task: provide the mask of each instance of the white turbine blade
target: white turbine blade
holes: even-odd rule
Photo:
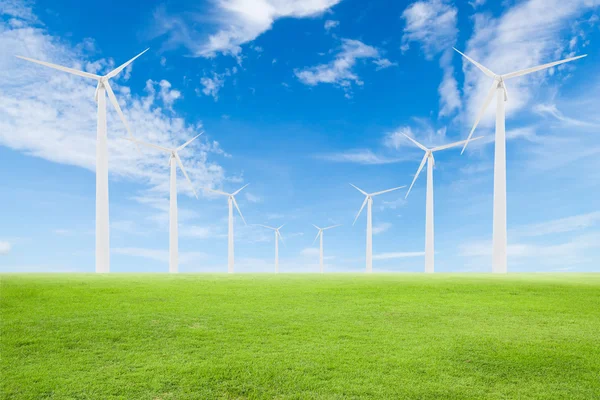
[[[341,224],[337,224],[337,225],[330,226],[328,227],[322,229],[325,230],[326,230],[341,226]]]
[[[127,140],[133,142],[137,144],[141,144],[141,145],[153,148],[169,153],[170,153],[174,150],[167,148],[149,143],[133,138],[131,138],[127,137],[122,139]]]
[[[226,196],[230,196],[231,194],[221,191],[209,188],[203,188],[203,190],[211,192],[222,195]]]
[[[466,143],[468,141],[466,140],[462,140],[464,141],[460,141],[444,145],[436,147],[431,149],[432,152],[443,150],[450,148],[459,146]],[[470,139],[470,141],[474,141],[483,138],[483,136],[479,136],[481,137],[478,137]]]
[[[320,228],[312,244],[314,244],[319,237],[319,235],[323,234],[322,233],[322,231]]]
[[[426,153],[423,158],[417,171],[409,188],[405,196],[405,200],[407,198],[415,182],[423,168],[427,159],[428,154]]]
[[[506,88],[506,84],[504,83],[503,83],[502,87],[504,91],[504,100],[505,102],[508,101],[508,93]]]
[[[281,225],[281,226],[276,229],[279,230],[284,226],[286,225],[284,224]]]
[[[277,228],[276,232],[278,236],[282,243],[283,244],[285,245],[285,243],[281,234],[279,230]]]
[[[407,186],[405,185],[402,186],[393,188],[377,192],[371,194],[371,197],[375,196],[389,192],[394,191],[399,189],[404,188]]]
[[[316,229],[320,230],[322,228],[320,228],[314,224],[312,224]]]
[[[249,183],[245,185],[244,186],[233,193],[232,192],[232,196],[234,196],[238,194],[240,192],[246,187],[250,184]]]
[[[514,72],[502,75],[502,79],[508,79],[516,77],[521,76],[534,72],[549,68],[554,66],[575,60],[582,58],[587,56],[587,54],[578,56],[565,59],[558,61],[553,62],[530,68],[521,70]]]
[[[147,48],[147,49],[123,64],[117,68],[113,70],[106,75],[107,78],[112,78],[118,74],[131,63],[136,59],[149,50],[149,48]]]
[[[351,183],[349,184],[352,186],[360,192],[366,196],[369,194],[367,193]]]
[[[94,99],[97,103],[98,101],[98,96],[99,90],[101,86],[101,82],[99,80],[95,90],[94,97]]]
[[[119,105],[115,95],[108,81],[104,82],[104,84],[107,93],[110,101],[117,112],[121,120],[125,126],[127,132],[130,137],[133,138],[133,136],[130,129],[127,121]]]
[[[175,157],[179,166],[188,182],[189,182],[191,188],[196,198],[198,199],[198,196],[194,188],[194,186],[187,173],[178,154],[175,151]]]
[[[477,62],[466,55],[455,48],[453,47],[454,50],[460,54],[477,67],[488,76],[492,78],[493,78],[497,75],[490,70]]]
[[[355,224],[362,211],[367,203],[368,199],[368,194],[365,198],[364,202],[363,202],[361,207],[359,211],[354,220],[353,225]]]
[[[277,230],[277,228],[272,227],[261,224],[252,224],[254,225],[263,227],[269,229],[273,230]]]
[[[485,112],[492,100],[496,89],[498,84],[498,80],[494,80],[486,98],[483,105],[478,114],[476,120],[462,149],[461,154],[463,153],[467,146],[474,132]]]
[[[417,146],[423,150],[425,151],[429,151],[427,150],[429,149],[419,143],[415,140],[409,136],[403,133],[404,137],[405,136]]]
[[[237,202],[233,196],[233,195],[231,196],[234,204],[237,210],[245,225],[247,225],[245,220],[237,203]]]
[[[54,64],[25,57],[21,56],[15,56],[18,58],[42,65],[62,71],[66,72],[83,77],[98,80],[102,77],[91,73],[81,71],[71,68],[65,67],[58,65]]]
[[[202,132],[196,136],[188,141],[182,145],[176,148],[176,151],[179,151],[186,147],[188,145],[205,132]]]

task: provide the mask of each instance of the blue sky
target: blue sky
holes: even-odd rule
[[[402,136],[407,134],[430,146],[465,139],[491,82],[451,50],[454,45],[499,74],[587,52],[588,57],[554,69],[509,81],[507,111],[507,175],[509,272],[597,271],[600,258],[600,117],[597,106],[600,91],[599,0],[450,1],[362,2],[356,0],[148,1],[142,6],[131,0],[73,7],[70,1],[3,1],[0,5],[0,211],[0,272],[94,271],[95,125],[94,83],[16,59],[17,54],[103,74],[150,46],[148,51],[115,79],[113,86],[135,137],[172,147],[203,131],[204,135],[181,154],[196,188],[209,187],[230,191],[250,183],[237,199],[248,222],[281,226],[286,245],[279,248],[281,272],[318,272],[318,248],[312,244],[316,231],[311,225],[344,224],[325,234],[325,261],[328,272],[364,271],[365,215],[351,226],[363,198],[348,182],[372,192],[410,183],[423,154]],[[108,114],[112,272],[166,272],[168,268],[168,156],[149,150],[140,155],[124,139],[125,131],[111,108]],[[491,272],[493,161],[493,101],[476,134],[486,136],[461,155],[459,149],[438,153],[434,172],[436,272]],[[422,173],[407,200],[402,190],[374,198],[374,271],[418,272],[423,270],[425,177]],[[178,180],[181,272],[227,271],[227,204],[225,199],[203,194],[196,200],[181,173]],[[245,226],[236,218],[236,272],[269,272],[273,270],[274,235],[261,227]]]

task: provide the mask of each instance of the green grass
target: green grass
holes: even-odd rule
[[[600,274],[531,275],[323,275],[8,275],[0,276],[1,316],[1,399],[370,399],[589,399],[600,398]]]

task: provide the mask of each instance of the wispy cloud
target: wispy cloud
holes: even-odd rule
[[[328,31],[338,26],[339,26],[340,22],[336,20],[326,20],[324,24],[324,28],[327,32]]]
[[[394,259],[409,258],[420,257],[424,256],[424,252],[389,252],[387,253],[382,253],[373,255],[373,259],[376,260],[385,260]]]
[[[11,250],[11,244],[7,241],[0,241],[0,255],[7,255]]]
[[[115,254],[123,255],[148,259],[161,262],[168,263],[169,259],[169,254],[168,250],[162,250],[145,248],[129,247],[124,247],[120,248],[112,248],[111,252]],[[199,252],[179,252],[179,263],[183,265],[188,264],[193,264],[205,258],[206,254]]]
[[[216,0],[210,3],[211,9],[178,14],[170,13],[164,5],[154,11],[155,26],[153,36],[166,36],[165,48],[171,48],[183,46],[189,50],[192,56],[205,57],[214,57],[217,53],[228,54],[239,57],[242,45],[252,41],[271,28],[274,22],[281,18],[304,18],[318,16],[337,4],[341,0],[320,0],[306,1],[284,0]],[[209,26],[212,33],[207,33],[197,26]],[[200,20],[207,22],[202,24],[197,24]]]
[[[393,224],[385,222],[387,223],[381,223],[374,226],[373,225],[372,231],[373,235],[377,235],[387,231],[393,226],[391,225]]]
[[[353,163],[367,165],[374,165],[396,163],[404,160],[401,158],[396,158],[374,153],[374,152],[368,149],[358,149],[354,150],[350,150],[342,152],[318,154],[313,157],[320,159],[333,162],[349,163]]]
[[[314,86],[320,83],[327,83],[336,85],[344,89],[347,97],[351,97],[351,89],[353,85],[362,86],[364,83],[353,70],[358,60],[365,59],[371,59],[376,66],[380,69],[392,66],[394,64],[380,55],[380,51],[374,47],[365,44],[358,40],[346,39],[342,39],[342,44],[340,49],[333,60],[326,64],[322,64],[312,67],[294,70],[296,77],[303,83],[310,86]]]

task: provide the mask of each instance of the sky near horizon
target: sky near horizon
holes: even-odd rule
[[[330,272],[362,272],[365,267],[365,213],[351,226],[364,197],[348,183],[373,192],[411,183],[423,154],[402,135],[407,134],[429,147],[465,139],[492,81],[452,50],[453,45],[497,73],[505,73],[581,54],[589,55],[572,63],[508,81],[509,100],[506,104],[507,158],[508,272],[600,272],[600,93],[600,0],[443,1],[275,0],[148,1],[142,6],[130,0],[75,7],[65,0],[0,1],[0,256],[0,272],[94,272],[96,106],[94,100],[95,82],[16,59],[21,55],[103,75],[148,47],[148,51],[111,82],[135,137],[171,148],[204,131],[203,135],[180,154],[200,197],[197,201],[183,175],[178,171],[180,272],[227,272],[227,200],[199,190],[204,186],[231,192],[250,182],[237,198],[248,225],[235,218],[236,272],[273,272],[274,234],[252,224],[283,225],[280,272],[318,272],[318,243],[312,244],[317,231],[312,225],[343,225],[325,232],[325,269]],[[125,128],[108,105],[111,241],[111,272],[168,272],[168,156],[145,148],[140,155],[125,138]],[[491,272],[494,100],[474,136],[485,136],[460,155],[460,148],[437,152],[434,174],[436,272]],[[424,270],[425,176],[424,170],[406,200],[406,188],[373,198],[374,272],[420,272]]]

